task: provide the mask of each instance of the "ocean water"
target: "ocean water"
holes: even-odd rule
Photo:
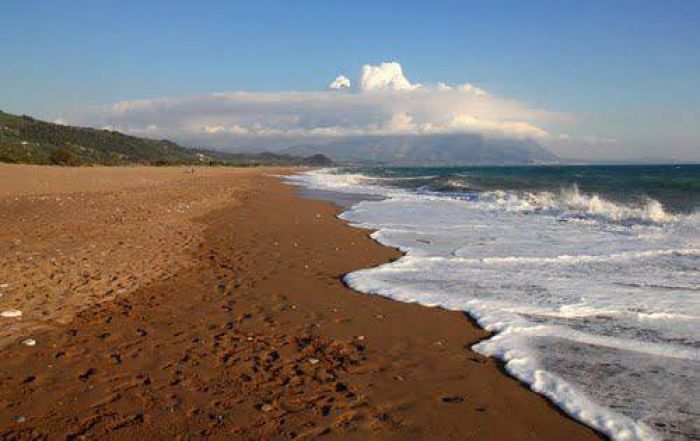
[[[407,255],[393,263],[348,274],[345,281],[357,291],[467,312],[494,336],[473,346],[477,352],[502,359],[508,372],[553,401],[568,414],[615,439],[700,439],[700,166],[575,166],[565,167],[350,169],[329,169],[299,174],[288,179],[294,185],[362,198],[340,215],[353,225],[375,230],[373,237],[380,243],[400,248]]]

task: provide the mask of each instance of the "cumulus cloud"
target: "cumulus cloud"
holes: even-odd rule
[[[123,101],[95,109],[84,121],[92,125],[113,128],[130,133],[183,139],[199,145],[232,146],[258,145],[264,147],[274,145],[273,139],[396,135],[401,134],[425,135],[453,133],[477,133],[485,136],[543,140],[553,137],[544,127],[561,121],[565,116],[534,108],[517,101],[495,96],[472,84],[421,84],[410,82],[399,63],[388,62],[377,65],[364,65],[356,82],[343,75],[338,76],[325,91],[298,92],[256,93],[242,91],[127,101]]]
[[[341,75],[337,77],[329,84],[329,89],[334,90],[338,90],[351,87],[351,84],[350,79],[343,75]]]
[[[378,66],[364,65],[362,68],[360,86],[363,91],[381,90],[408,91],[417,89],[422,86],[419,84],[413,84],[404,76],[402,68],[400,64],[396,62],[385,62]]]

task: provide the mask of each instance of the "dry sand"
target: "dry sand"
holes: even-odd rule
[[[0,347],[5,346],[15,335],[30,333],[56,322],[67,325],[80,308],[133,291],[151,282],[173,274],[190,263],[192,250],[202,242],[205,225],[193,219],[214,209],[236,203],[234,191],[247,185],[245,178],[221,186],[215,185],[213,179],[226,176],[248,176],[250,170],[200,169],[192,175],[189,168],[72,168],[0,165],[0,284],[8,287],[0,289],[0,311],[17,310],[22,311],[22,320],[10,321],[4,320],[0,329]]]
[[[335,217],[339,209],[330,203],[299,198],[273,175],[290,171],[281,169],[199,169],[192,175],[183,168],[106,168],[74,169],[0,165],[0,311],[22,310],[22,317],[0,317],[0,433],[4,439],[146,439],[285,439],[289,438],[464,439],[598,439],[598,434],[564,416],[546,401],[504,375],[496,362],[473,353],[468,347],[488,334],[474,326],[465,315],[356,293],[342,286],[342,274],[400,257],[397,251],[374,244],[365,231],[349,228]]]

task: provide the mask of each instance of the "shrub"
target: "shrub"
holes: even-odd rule
[[[64,166],[74,166],[79,165],[79,161],[76,155],[71,151],[67,149],[63,148],[64,149],[57,149],[51,153],[51,160],[53,164]]]

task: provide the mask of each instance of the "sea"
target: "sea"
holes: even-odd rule
[[[560,166],[425,168],[341,168],[314,170],[289,177],[288,182],[347,204],[340,217],[354,226],[374,230],[372,236],[378,243],[401,249],[406,256],[391,263],[346,274],[345,283],[359,292],[466,312],[493,335],[472,348],[479,353],[500,359],[508,373],[544,396],[569,415],[616,440],[700,440],[700,165],[646,165],[642,166]]]

